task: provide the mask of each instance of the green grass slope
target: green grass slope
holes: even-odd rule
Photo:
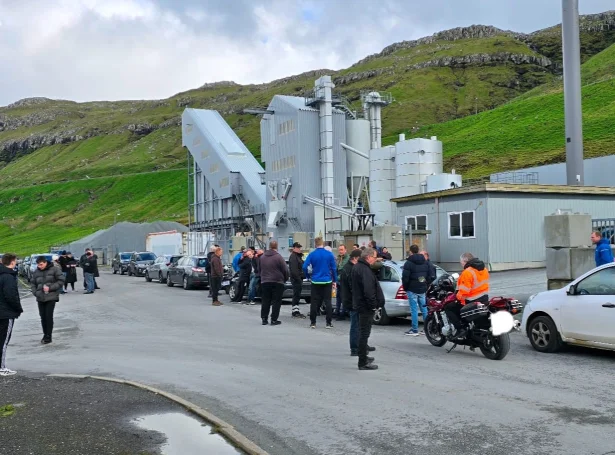
[[[38,185],[14,189],[0,189],[0,251],[12,251],[22,255],[48,251],[49,247],[63,244],[76,240],[92,233],[99,229],[111,226],[117,213],[117,221],[143,222],[153,220],[165,220],[188,223],[187,198],[187,170],[175,170],[132,176],[112,177]]]
[[[426,127],[415,133],[414,137],[428,137],[436,134],[444,144],[446,170],[454,168],[468,178],[482,177],[494,172],[517,169],[525,167],[565,161],[565,147],[564,98],[561,82],[545,91],[537,91],[493,110],[453,121]],[[615,115],[615,44],[583,64],[583,77],[584,85],[582,91],[584,147],[586,157],[597,157],[615,152],[615,136],[613,128]],[[385,138],[385,143],[395,143],[396,135]]]

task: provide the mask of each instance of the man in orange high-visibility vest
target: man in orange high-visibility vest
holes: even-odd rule
[[[457,302],[447,305],[446,309],[446,313],[449,320],[459,332],[458,336],[461,337],[465,336],[460,323],[460,313],[463,306],[473,303],[488,303],[489,281],[489,273],[483,261],[475,257],[470,253],[464,253],[460,258],[460,263],[463,269],[457,284]]]

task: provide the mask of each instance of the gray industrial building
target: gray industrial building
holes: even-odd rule
[[[431,232],[427,235],[426,244],[433,260],[449,270],[459,269],[459,256],[465,252],[470,252],[485,261],[493,271],[502,270],[545,267],[545,246],[544,217],[560,210],[588,214],[595,218],[615,218],[615,188],[485,183],[477,186],[466,187],[393,199],[396,204],[398,223],[412,230],[426,230]]]
[[[531,183],[545,185],[565,185],[567,180],[566,169],[566,163],[558,163],[554,164],[534,167],[507,172],[494,173],[490,177],[491,183]],[[615,169],[615,155],[601,157],[583,160],[585,185],[603,187],[612,186],[614,182],[613,175],[613,169]]]

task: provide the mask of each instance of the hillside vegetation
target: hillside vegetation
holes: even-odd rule
[[[447,167],[455,167],[468,177],[559,159],[563,152],[563,104],[561,92],[561,35],[557,26],[527,35],[480,25],[444,31],[419,40],[396,43],[342,71],[316,70],[264,84],[243,86],[230,82],[213,83],[159,101],[75,102],[32,97],[0,108],[0,178],[4,182],[0,195],[0,250],[15,250],[21,254],[46,250],[49,246],[70,242],[112,224],[116,213],[121,221],[187,220],[186,152],[181,145],[181,114],[186,107],[218,110],[256,157],[260,158],[259,117],[242,114],[245,108],[266,107],[275,94],[306,96],[313,88],[314,80],[324,74],[332,74],[337,90],[346,97],[350,109],[360,111],[360,92],[366,89],[392,93],[396,101],[383,111],[383,131],[391,143],[402,130],[414,136],[438,135],[445,143]],[[584,89],[586,147],[588,155],[608,153],[613,145],[607,129],[612,113],[613,85],[604,79],[613,74],[613,54],[596,54],[615,42],[615,12],[583,17],[581,27],[585,82],[594,81]]]
[[[437,136],[443,141],[445,153],[445,168],[454,168],[467,178],[480,177],[494,172],[565,161],[565,139],[564,98],[562,84],[560,80],[559,83],[537,89],[501,107],[469,117],[422,128],[413,135],[417,137]],[[615,107],[615,44],[609,48],[587,61],[582,68],[583,87],[582,91],[584,144],[585,158],[615,153],[615,135],[614,131]],[[396,136],[389,136],[384,142],[394,143]]]

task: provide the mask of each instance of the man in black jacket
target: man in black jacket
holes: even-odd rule
[[[264,250],[260,249],[256,250],[251,248],[254,253],[252,260],[252,274],[250,280],[248,296],[248,305],[255,305],[255,299],[257,295],[257,291],[260,285],[260,257],[264,254]]]
[[[377,259],[377,252],[372,248],[367,248],[361,252],[361,257],[353,268],[351,273],[353,310],[359,314],[358,370],[374,370],[379,369],[377,365],[369,362],[374,360],[367,356],[368,348],[368,340],[371,333],[371,328],[374,311],[380,306],[384,305],[384,297],[376,276],[370,266],[375,263]]]
[[[237,303],[241,303],[242,302],[245,291],[249,284],[252,271],[252,261],[253,253],[251,249],[246,249],[239,261],[239,274],[237,286],[237,293],[233,301]]]
[[[405,334],[411,336],[415,336],[424,335],[423,331],[419,332],[418,327],[418,306],[420,306],[424,321],[427,315],[426,302],[426,293],[431,272],[429,264],[423,255],[419,253],[419,246],[414,244],[410,246],[410,255],[407,259],[403,267],[402,282],[403,287],[408,297],[412,320],[412,326]]]
[[[436,280],[437,276],[436,266],[430,261],[430,257],[427,251],[425,250],[424,250],[419,253],[424,256],[428,264],[430,271],[430,273],[428,277],[428,287]]]
[[[96,278],[99,277],[98,264],[97,262],[98,258],[91,248],[86,248],[84,255],[80,256],[79,264],[83,269],[83,265],[88,259],[88,252],[92,253],[91,257],[92,256],[96,262],[95,269],[93,272],[94,289],[99,290],[100,288],[96,282]],[[87,283],[86,278],[84,272],[84,283],[83,281],[84,288],[87,292]]]
[[[6,367],[6,356],[8,345],[10,341],[15,319],[19,317],[23,311],[20,301],[20,297],[16,277],[17,273],[14,269],[16,264],[16,255],[8,253],[2,256],[0,267],[0,376],[8,376],[16,374],[16,372]]]
[[[95,290],[95,274],[97,270],[97,256],[93,254],[94,253],[90,250],[86,252],[85,258],[82,264],[82,267],[87,288],[84,294],[93,294]]]
[[[359,314],[353,310],[352,301],[352,282],[351,278],[352,274],[352,270],[354,266],[358,261],[361,256],[361,250],[353,250],[350,254],[348,261],[341,270],[339,276],[340,286],[339,291],[341,294],[342,303],[344,312],[349,312],[350,316],[350,331],[349,336],[351,356],[358,356],[358,346]]]
[[[304,319],[307,317],[300,312],[299,302],[301,298],[304,275],[302,270],[304,261],[302,249],[303,247],[300,243],[296,242],[293,245],[291,254],[289,260],[290,278],[293,290],[292,309],[292,317]]]

